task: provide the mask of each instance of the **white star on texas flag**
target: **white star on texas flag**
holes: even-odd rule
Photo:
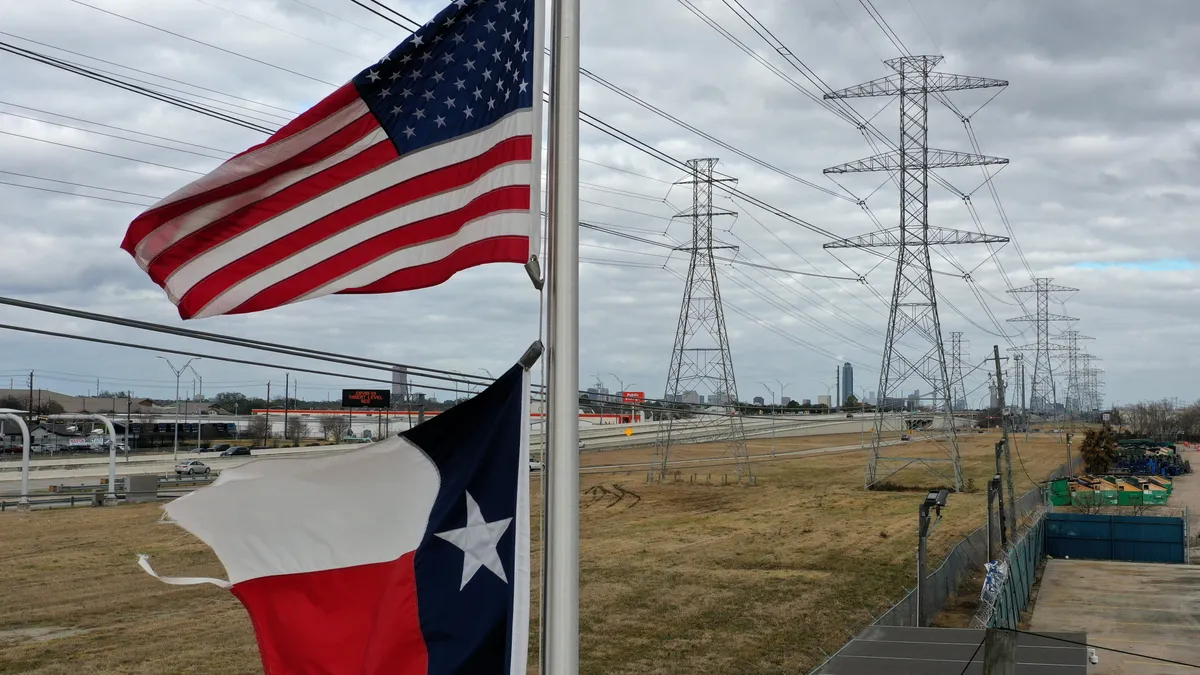
[[[504,583],[508,582],[497,548],[499,542],[514,518],[506,518],[492,522],[486,522],[475,499],[467,491],[466,495],[467,523],[465,527],[434,534],[436,536],[449,542],[463,551],[464,559],[460,591],[464,588],[482,566],[494,572]]]

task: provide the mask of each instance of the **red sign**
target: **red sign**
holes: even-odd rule
[[[626,392],[622,392],[622,399],[624,403],[640,403],[645,401],[645,392],[636,392],[628,391]]]

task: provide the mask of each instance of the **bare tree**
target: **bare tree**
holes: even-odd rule
[[[1124,411],[1123,420],[1134,435],[1159,440],[1175,440],[1182,436],[1191,439],[1200,438],[1200,400],[1184,407],[1179,407],[1171,400],[1164,399],[1159,401],[1145,401],[1134,404]]]
[[[339,442],[347,435],[350,430],[350,420],[348,416],[334,415],[326,415],[321,418],[319,425],[322,432],[326,439]]]
[[[1080,513],[1094,515],[1101,515],[1109,510],[1098,490],[1079,490],[1072,497],[1072,506]]]
[[[249,438],[256,440],[262,439],[264,444],[269,432],[268,425],[268,421],[265,416],[255,415],[250,418],[247,424],[247,434]]]
[[[285,432],[285,437],[293,441],[298,444],[302,440],[308,435],[311,429],[309,424],[300,417],[290,417],[287,422]]]

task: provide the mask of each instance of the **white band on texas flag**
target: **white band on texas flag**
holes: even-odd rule
[[[516,365],[490,387],[473,398],[402,434],[355,450],[324,456],[257,460],[223,472],[214,483],[168,504],[165,511],[179,524],[209,545],[224,565],[232,591],[247,608],[256,633],[266,673],[432,674],[467,673],[518,675],[526,671],[529,602],[528,373]]]

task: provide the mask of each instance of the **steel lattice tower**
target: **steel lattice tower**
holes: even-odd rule
[[[951,332],[950,350],[951,354],[951,402],[953,410],[962,410],[967,408],[965,385],[962,370],[963,355],[962,350],[962,332]]]
[[[900,136],[898,149],[823,170],[828,174],[885,171],[897,178],[900,192],[899,228],[826,243],[824,248],[895,248],[896,269],[881,369],[875,420],[865,482],[869,489],[915,462],[947,478],[939,468],[951,464],[953,486],[961,492],[963,483],[951,397],[951,386],[940,323],[930,255],[932,245],[1008,242],[1002,237],[929,226],[928,217],[929,169],[1008,163],[1006,159],[962,152],[932,149],[928,145],[928,106],[930,93],[1008,86],[1008,81],[936,72],[932,70],[943,58],[936,55],[915,55],[883,61],[895,74],[824,95],[827,100],[898,95],[900,110]],[[883,457],[885,431],[907,430],[932,440],[938,451],[905,457]],[[903,392],[910,381],[929,392],[928,403],[934,414],[930,420],[906,419],[888,413],[903,405]],[[922,344],[912,348],[904,342],[906,337],[917,337]],[[942,430],[934,421],[940,412]]]
[[[1103,369],[1093,366],[1093,363],[1102,359],[1084,351],[1077,358],[1081,365],[1079,369],[1080,375],[1083,381],[1082,390],[1085,401],[1085,410],[1096,411],[1102,407],[1102,397],[1100,391],[1101,387],[1100,376],[1104,373]]]
[[[671,416],[659,424],[655,453],[660,464],[659,475],[664,479],[668,473],[668,459],[672,442],[681,440],[672,436],[686,434],[687,442],[723,442],[727,444],[727,454],[735,459],[739,481],[751,476],[745,433],[741,416],[736,412],[737,390],[713,250],[732,247],[713,244],[713,219],[717,216],[735,216],[736,212],[713,209],[712,200],[713,185],[718,182],[736,182],[731,178],[714,178],[713,171],[718,159],[689,159],[690,177],[677,183],[692,186],[692,208],[676,216],[690,219],[692,227],[691,244],[676,249],[690,253],[690,261],[666,385],[666,399],[677,404],[715,403],[718,408],[703,411],[687,424],[681,424]],[[706,401],[702,398],[706,392],[713,397]]]
[[[1050,278],[1037,278],[1032,285],[1008,290],[1008,293],[1035,293],[1037,303],[1037,313],[1007,320],[1011,322],[1027,322],[1035,324],[1036,336],[1036,343],[1014,348],[1023,351],[1032,351],[1035,355],[1028,405],[1028,409],[1033,412],[1053,412],[1057,404],[1057,400],[1051,362],[1051,351],[1061,351],[1062,348],[1050,344],[1050,322],[1074,321],[1078,319],[1049,313],[1050,293],[1075,292],[1079,289],[1053,285]]]
[[[1090,340],[1094,338],[1082,335],[1076,330],[1067,330],[1061,335],[1061,339],[1065,340],[1067,379],[1065,406],[1068,413],[1077,414],[1087,410],[1084,400],[1084,384],[1079,366],[1081,350],[1078,344],[1080,340]]]

